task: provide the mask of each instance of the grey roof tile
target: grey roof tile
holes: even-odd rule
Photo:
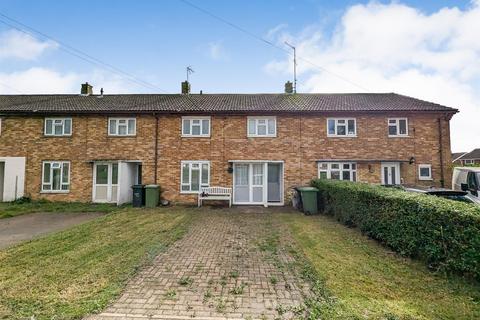
[[[472,150],[472,151],[465,154],[459,159],[463,160],[467,160],[480,159],[480,148],[479,148]]]
[[[186,113],[283,112],[351,112],[358,111],[362,112],[393,111],[436,111],[454,113],[459,110],[422,100],[393,93],[354,93],[350,94],[297,94],[293,95],[279,94],[193,94],[189,95],[173,94],[123,94],[105,95],[101,97],[97,95],[86,96],[76,95],[0,95],[0,113],[111,113],[134,112],[138,113],[151,112]]]

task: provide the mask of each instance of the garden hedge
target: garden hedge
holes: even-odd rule
[[[472,276],[480,281],[480,209],[473,204],[463,203],[428,195],[418,194],[396,189],[354,182],[323,180],[314,180],[311,184],[319,189],[319,200],[323,213],[331,215],[344,224],[357,227],[370,237],[378,240],[402,255],[425,260],[430,267],[438,270]]]

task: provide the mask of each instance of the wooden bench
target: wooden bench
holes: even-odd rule
[[[220,187],[203,187],[199,190],[198,199],[198,207],[201,207],[202,205],[203,200],[225,200],[229,202],[229,207],[231,207],[232,203],[232,188]]]

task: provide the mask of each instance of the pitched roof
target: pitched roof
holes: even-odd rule
[[[476,159],[480,159],[480,148],[478,148],[471,151],[472,152],[467,153],[460,158],[462,160]]]
[[[281,94],[192,94],[188,95],[174,94],[119,94],[99,96],[65,95],[0,95],[0,113],[29,113],[33,112],[42,113],[123,113],[129,112],[144,113],[148,112],[185,113],[223,113],[246,112],[350,112],[354,111],[365,112],[401,111],[440,112],[455,113],[459,110],[422,100],[393,93],[363,93],[341,94],[302,94],[293,95]]]
[[[457,160],[467,153],[468,152],[459,152],[455,153],[452,153],[451,156],[452,162],[456,161]]]

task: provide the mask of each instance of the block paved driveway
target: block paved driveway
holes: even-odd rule
[[[249,209],[256,212],[251,213],[244,209],[220,210],[198,209],[197,218],[185,236],[163,253],[156,257],[152,265],[139,272],[129,283],[119,299],[100,314],[88,317],[92,320],[145,319],[302,319],[300,312],[305,297],[309,294],[308,285],[302,281],[291,267],[293,258],[284,250],[275,246],[275,237],[272,233],[275,227],[275,213],[257,213],[266,209],[261,208]]]

